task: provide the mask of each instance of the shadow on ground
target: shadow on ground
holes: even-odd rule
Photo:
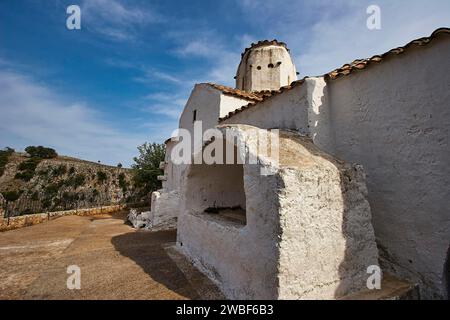
[[[176,241],[176,231],[169,231],[151,232],[143,231],[132,232],[115,236],[111,240],[117,252],[133,261],[142,268],[145,273],[153,280],[163,285],[168,289],[176,293],[189,299],[198,299],[200,298],[195,290],[189,283],[184,275],[173,261],[167,254],[163,246]]]

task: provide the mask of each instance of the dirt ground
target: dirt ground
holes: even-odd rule
[[[211,282],[172,248],[176,238],[176,231],[153,232],[145,231],[136,231],[125,223],[125,213],[90,217],[68,216],[45,223],[16,230],[0,233],[0,299],[185,299],[213,299],[222,298],[221,294]],[[81,290],[68,290],[67,285],[68,274],[66,269],[71,265],[79,266],[81,271]]]

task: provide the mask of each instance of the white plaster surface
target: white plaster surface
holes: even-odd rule
[[[153,192],[151,198],[151,210],[149,214],[149,218],[150,222],[147,226],[148,229],[155,231],[175,229],[177,225],[177,220],[179,209],[179,195],[178,190],[168,191],[163,189],[158,191]]]
[[[447,201],[450,197],[450,150],[449,146],[450,114],[450,39],[442,36],[423,48],[408,49],[406,54],[386,58],[380,63],[329,82],[321,77],[306,79],[305,83],[236,114],[221,124],[246,124],[265,129],[277,128],[294,130],[310,136],[317,147],[346,161],[362,164],[367,174],[368,198],[373,216],[372,220],[384,268],[398,277],[419,283],[423,298],[442,298],[446,296],[444,266],[450,245],[450,216],[447,209]],[[309,197],[305,202],[303,196],[315,191],[317,197],[331,200],[322,208],[347,212],[352,217],[359,217],[354,212],[368,212],[361,167],[354,167],[354,173],[346,164],[334,172],[322,162],[325,170],[309,171],[305,177],[296,170],[281,168],[275,176],[260,177],[259,167],[244,165],[243,170],[248,225],[226,225],[210,217],[199,214],[201,194],[211,203],[213,190],[201,190],[201,185],[213,185],[201,167],[183,167],[165,182],[173,190],[184,184],[182,177],[186,175],[190,178],[186,183],[196,194],[180,191],[180,203],[179,244],[189,256],[221,284],[228,297],[272,298],[277,297],[327,297],[355,289],[343,274],[354,269],[336,264],[341,259],[352,259],[355,249],[342,250],[343,243],[363,252],[372,252],[370,241],[361,240],[361,232],[368,223],[368,213],[363,214],[354,222],[364,227],[348,230],[340,226],[334,215],[331,220]],[[206,85],[196,85],[180,120],[180,127],[192,129],[192,110],[199,110],[198,118],[204,121],[204,130],[217,124],[217,119],[240,106],[241,99],[226,96]],[[269,74],[253,74],[255,62],[266,68],[272,47],[248,55],[238,68],[237,87],[244,90],[278,89],[276,70],[269,70]],[[337,181],[346,171],[352,177],[342,195],[342,201],[362,210],[345,209],[338,200]],[[330,254],[334,261],[325,265],[320,254],[309,269],[301,258],[303,254],[309,257],[315,251]],[[289,269],[290,265],[303,269],[296,279]],[[281,49],[274,48],[275,57],[289,58]],[[239,202],[237,194],[226,198],[232,203]],[[316,287],[313,282],[299,282],[303,277],[322,284]],[[362,265],[374,259],[361,257]],[[360,274],[355,273],[356,284],[362,279]],[[212,169],[211,178],[221,176]],[[313,274],[318,269],[329,273]],[[296,214],[287,214],[294,207]],[[292,198],[296,193],[302,201]],[[186,206],[190,195],[192,201]]]
[[[193,90],[179,121],[180,128],[189,130],[194,138],[194,130],[193,111],[196,110],[196,121],[202,121],[202,133],[208,129],[212,128],[217,125],[219,118],[240,107],[249,101],[224,94],[219,90],[214,88],[207,84],[197,84]],[[151,226],[153,230],[168,228],[174,228],[179,209],[179,193],[180,187],[183,183],[183,173],[186,168],[186,164],[175,165],[171,160],[171,153],[177,142],[170,140],[166,143],[166,152],[164,170],[164,176],[165,180],[162,182],[163,188],[152,194]]]
[[[375,231],[384,267],[398,277],[418,282],[423,298],[442,298],[446,296],[446,285],[444,279],[444,266],[450,243],[450,216],[447,209],[447,201],[450,197],[450,132],[450,59],[450,37],[435,38],[429,46],[410,49],[405,54],[386,58],[381,62],[348,76],[325,82],[324,78],[310,78],[300,86],[273,97],[228,119],[222,123],[243,123],[265,128],[292,128],[308,134],[321,149],[346,161],[361,163],[367,172],[367,181]]]
[[[220,104],[222,92],[206,84],[196,84],[180,117],[179,124],[179,128],[186,129],[193,133],[194,124],[193,117],[193,111],[196,110],[196,119],[203,122],[203,130],[214,127],[217,124],[220,113]]]
[[[291,132],[283,131],[281,142],[280,167],[275,168],[275,175],[263,176],[259,173],[262,166],[269,165],[270,159],[261,158],[258,165],[249,164],[229,166],[192,165],[187,169],[185,183],[182,189],[181,208],[178,225],[177,245],[196,265],[218,283],[228,299],[306,299],[334,298],[360,290],[365,286],[366,270],[369,265],[377,264],[378,253],[376,247],[364,182],[364,175],[361,167],[344,164],[320,152],[308,139]],[[212,205],[229,206],[241,205],[245,197],[246,225],[217,219],[214,215],[205,213],[204,209]],[[231,128],[243,136],[256,127],[240,126],[221,126],[222,130]],[[250,152],[256,152],[255,135],[247,136],[247,146]]]
[[[275,96],[264,101],[254,106],[244,110],[221,122],[221,124],[242,124],[251,125],[259,128],[266,129],[279,128],[295,130],[305,134],[309,132],[308,125],[308,93],[306,84],[294,88],[280,95]]]
[[[374,229],[387,267],[398,277],[419,281],[423,298],[444,298],[444,263],[450,244],[450,214],[447,206],[450,195],[450,149],[449,145],[450,115],[449,101],[450,97],[450,37],[437,39],[427,47],[413,49],[400,56],[393,57],[364,71],[330,82],[328,88],[332,121],[331,125],[335,146],[332,150],[338,157],[363,164],[368,176],[369,200],[372,208]]]
[[[296,70],[289,53],[283,46],[273,45],[267,45],[250,49],[243,56],[236,75],[236,88],[249,92],[267,90],[278,90],[280,87],[288,85],[297,79]]]

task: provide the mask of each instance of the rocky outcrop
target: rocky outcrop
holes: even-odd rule
[[[179,195],[177,191],[168,192],[162,189],[152,193],[151,206],[151,211],[139,213],[136,209],[131,209],[128,218],[135,229],[144,228],[154,231],[158,231],[176,229],[179,206]]]
[[[15,193],[18,198],[8,203],[8,215],[13,216],[51,211],[57,211],[84,208],[123,203],[134,203],[148,201],[147,195],[143,193],[133,185],[131,169],[109,166],[73,158],[61,156],[51,159],[40,160],[36,167],[31,172],[30,176],[24,176],[21,170],[30,158],[24,153],[14,153],[10,157],[3,174],[0,178],[0,193],[7,194]],[[1,201],[0,206],[5,209],[7,201]]]
[[[150,225],[150,213],[149,211],[145,212],[139,212],[135,209],[131,209],[127,217],[128,221],[132,224],[135,229],[147,228],[148,229]]]

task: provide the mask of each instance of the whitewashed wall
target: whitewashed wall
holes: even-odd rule
[[[391,58],[366,70],[329,82],[328,88],[333,130],[336,155],[346,160],[362,163],[368,175],[369,200],[372,209],[375,232],[384,256],[390,259],[396,273],[401,276],[408,277],[421,281],[425,297],[444,297],[443,269],[450,242],[450,212],[448,206],[450,195],[450,152],[449,141],[450,117],[450,38],[446,37],[426,47],[414,49],[403,55]]]
[[[230,118],[220,123],[223,124],[243,124],[252,125],[264,129],[280,128],[296,130],[306,134],[308,131],[308,108],[307,85],[301,85],[292,89],[258,104],[242,111]]]
[[[221,92],[206,84],[196,84],[180,117],[179,128],[183,128],[193,132],[193,111],[197,110],[197,115],[196,119],[203,122],[203,128],[206,129],[214,127],[217,124],[220,113],[220,100]]]
[[[193,110],[197,111],[196,121],[202,121],[202,131],[212,128],[218,123],[219,117],[223,116],[249,102],[248,101],[227,95],[223,94],[220,90],[214,88],[207,84],[197,84],[194,88],[180,118],[179,127],[190,131],[193,139],[194,126],[193,115]],[[166,150],[164,174],[165,178],[162,184],[162,189],[152,195],[152,222],[154,226],[158,225],[171,225],[174,219],[173,218],[178,216],[179,191],[183,181],[183,174],[187,166],[186,164],[175,165],[171,159],[172,151],[178,141],[171,141],[166,142]],[[193,140],[191,144],[193,147]]]
[[[239,66],[236,77],[236,88],[249,92],[267,90],[278,90],[280,87],[289,85],[293,81],[297,80],[296,69],[293,63],[289,52],[283,46],[273,45],[268,45],[251,49],[245,53]]]
[[[368,176],[369,200],[372,210],[374,228],[385,266],[398,276],[420,282],[423,298],[445,298],[444,265],[450,243],[450,213],[448,207],[450,196],[450,149],[449,145],[450,111],[450,37],[434,39],[432,44],[424,47],[409,49],[407,53],[384,59],[382,63],[373,65],[362,71],[325,83],[324,78],[310,78],[304,84],[237,114],[223,123],[249,124],[262,128],[283,128],[296,129],[311,136],[316,144],[325,151],[347,161],[362,164]]]

